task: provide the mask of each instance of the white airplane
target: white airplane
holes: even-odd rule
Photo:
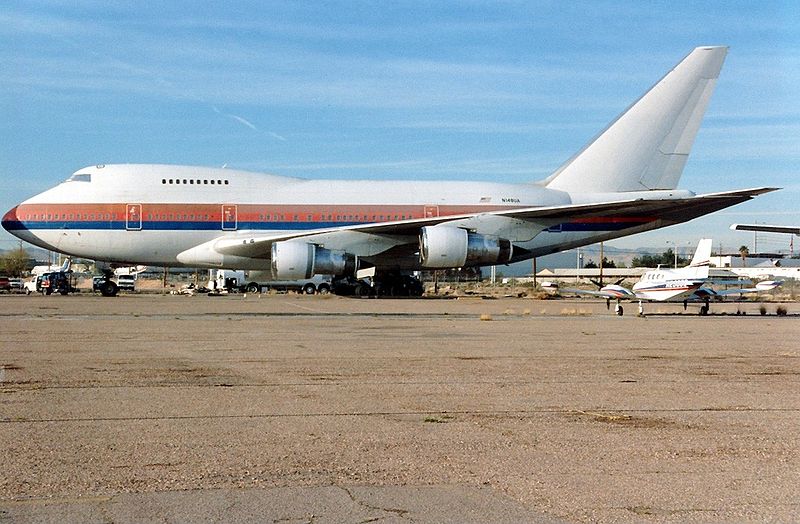
[[[679,223],[728,207],[775,189],[766,187],[699,195],[676,188],[724,60],[728,47],[697,47],[593,140],[546,179],[535,183],[510,184],[495,182],[310,180],[224,169],[160,165],[98,165],[78,170],[66,181],[13,207],[2,219],[2,227],[23,240],[54,251],[116,264],[271,270],[275,279],[290,280],[323,273],[345,278],[365,268],[375,268],[374,280],[386,290],[401,288],[411,270],[506,264]],[[111,282],[103,294],[116,293]]]
[[[692,260],[687,267],[672,269],[659,267],[645,272],[637,283],[631,289],[615,284],[604,286],[598,291],[591,291],[574,289],[566,290],[576,293],[604,297],[610,305],[610,300],[617,300],[615,311],[618,315],[623,315],[623,309],[620,303],[621,300],[639,301],[639,315],[643,314],[643,301],[671,302],[683,302],[685,310],[688,303],[699,301],[703,303],[700,309],[700,314],[705,315],[709,312],[711,300],[719,300],[729,296],[770,291],[781,285],[781,281],[772,280],[758,283],[755,287],[730,289],[717,291],[707,286],[715,280],[709,274],[712,239],[701,239]]]

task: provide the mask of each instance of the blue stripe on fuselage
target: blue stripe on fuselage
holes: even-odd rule
[[[197,231],[201,230],[210,231],[216,230],[227,231],[235,229],[231,227],[223,228],[221,223],[216,221],[143,221],[140,228],[137,224],[129,224],[127,228],[125,221],[112,221],[8,221],[2,225],[8,230],[118,230],[171,231]],[[358,225],[374,222],[344,222],[340,221],[310,222],[291,221],[273,222],[238,222],[235,230],[298,230],[325,229],[337,227]],[[591,222],[587,223],[575,222],[568,222],[549,227],[544,231],[552,233],[573,232],[617,231],[641,225],[641,222]]]

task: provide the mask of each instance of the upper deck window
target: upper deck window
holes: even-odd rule
[[[91,182],[91,174],[85,173],[75,173],[66,181],[72,181]]]

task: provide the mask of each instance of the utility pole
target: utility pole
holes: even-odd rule
[[[603,285],[603,280],[604,256],[603,243],[601,240],[600,245],[600,253],[599,258],[600,256],[599,269],[599,281],[601,288]]]

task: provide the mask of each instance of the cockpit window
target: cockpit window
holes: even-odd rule
[[[91,174],[85,173],[75,173],[67,180],[70,181],[91,182]]]

